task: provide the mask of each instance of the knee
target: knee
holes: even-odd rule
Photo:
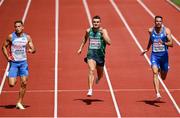
[[[21,87],[24,88],[26,88],[27,84],[27,81],[22,81],[21,83]]]
[[[89,74],[92,74],[90,75],[94,74],[95,69],[91,69],[93,68],[89,69]]]

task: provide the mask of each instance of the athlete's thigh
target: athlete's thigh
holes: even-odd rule
[[[18,72],[19,64],[15,62],[10,62],[9,61],[10,65],[7,76],[9,76],[7,77],[12,79],[17,77],[18,76]]]
[[[160,67],[163,72],[168,72],[169,66],[168,59],[168,55],[165,55],[161,58]]]
[[[159,57],[158,57],[155,55],[151,54],[151,67],[153,71],[153,73],[157,73],[159,69],[160,65]]]
[[[96,61],[92,59],[87,59],[87,62],[90,70],[95,70],[96,66]]]
[[[19,76],[22,76],[20,77],[24,76],[28,76],[29,74],[28,70],[28,66],[27,61],[24,61],[20,63],[19,72]]]

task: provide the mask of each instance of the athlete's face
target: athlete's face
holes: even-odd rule
[[[93,24],[93,28],[97,28],[96,29],[100,27],[101,22],[100,19],[93,19],[92,24]]]
[[[155,27],[160,28],[162,25],[162,19],[160,18],[156,18],[155,21]]]
[[[24,28],[22,24],[20,23],[16,23],[14,26],[16,34],[17,33],[22,33]]]

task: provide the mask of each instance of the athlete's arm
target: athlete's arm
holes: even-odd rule
[[[163,43],[169,47],[173,47],[173,41],[171,36],[171,32],[169,28],[166,28],[167,41],[168,42]]]
[[[33,42],[30,36],[28,35],[27,34],[28,42],[28,47],[27,52],[32,53],[32,54],[36,52],[36,50],[34,46]]]
[[[149,28],[148,33],[149,31],[149,39],[147,47],[142,53],[142,55],[149,51],[150,48],[152,44],[151,38],[152,28]]]
[[[7,48],[7,47],[11,45],[12,41],[12,34],[8,35],[8,36],[4,42],[2,46],[2,51],[8,61],[12,60],[12,59],[9,54]]]
[[[111,40],[106,29],[100,28],[100,32],[102,33],[103,38],[108,45],[112,44],[111,43]]]
[[[90,29],[87,29],[84,37],[83,38],[82,42],[78,51],[76,52],[79,54],[81,54],[83,48],[87,41],[89,36],[88,37],[88,33]]]

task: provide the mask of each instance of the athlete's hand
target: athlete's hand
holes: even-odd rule
[[[81,54],[82,50],[81,48],[77,51],[78,55]]]
[[[35,50],[31,49],[30,49],[27,50],[28,53],[33,53],[31,54],[35,53]]]
[[[12,55],[9,55],[7,58],[8,61],[14,61],[14,59]]]
[[[141,56],[145,54],[145,53],[149,51],[147,49],[145,50],[141,53]]]

